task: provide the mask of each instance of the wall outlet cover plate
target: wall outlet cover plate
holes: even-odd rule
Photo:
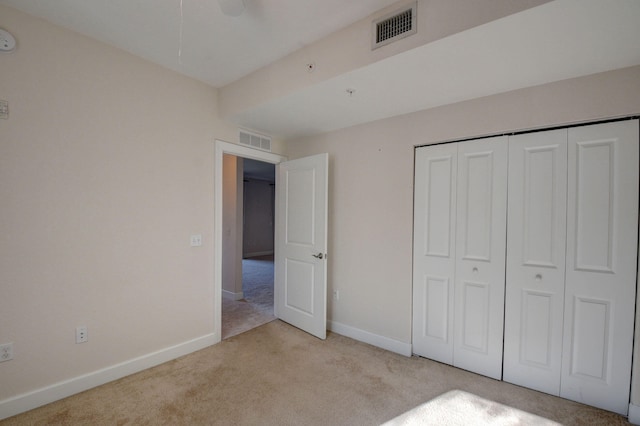
[[[9,52],[14,50],[16,46],[16,41],[12,34],[5,30],[0,29],[0,51]]]

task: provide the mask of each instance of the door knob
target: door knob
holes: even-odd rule
[[[312,256],[318,259],[323,259],[324,257],[323,253],[319,253],[317,254],[313,254]]]
[[[542,275],[540,274],[536,274],[535,276],[535,280],[537,281],[541,281],[542,279]]]

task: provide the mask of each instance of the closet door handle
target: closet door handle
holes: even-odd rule
[[[539,282],[542,281],[542,275],[540,274],[536,274],[535,276],[535,280]]]
[[[473,273],[476,274],[477,274],[479,270],[478,269],[477,267],[474,267],[472,270]]]

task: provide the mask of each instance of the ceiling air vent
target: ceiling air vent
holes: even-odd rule
[[[240,130],[239,135],[239,140],[240,144],[265,151],[271,152],[271,138],[266,136],[244,130]]]
[[[373,22],[373,40],[372,49],[375,49],[416,33],[417,31],[416,19],[417,15],[417,3],[414,2],[404,8],[389,15],[386,15],[379,19]]]

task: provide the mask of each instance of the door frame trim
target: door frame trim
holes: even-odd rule
[[[223,141],[215,138],[214,171],[214,250],[213,254],[214,260],[214,307],[213,312],[215,343],[221,342],[222,338],[221,334],[222,328],[221,322],[222,318],[222,237],[223,229],[222,225],[223,207],[223,158],[224,154],[230,154],[238,157],[256,160],[273,164],[278,164],[289,159],[285,156],[281,155],[246,147],[236,144]]]

